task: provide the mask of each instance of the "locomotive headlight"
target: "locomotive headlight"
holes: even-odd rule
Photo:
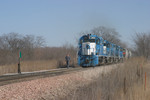
[[[88,49],[90,49],[90,45],[87,44],[86,47]]]
[[[85,61],[87,63],[89,63],[89,59],[87,57]]]

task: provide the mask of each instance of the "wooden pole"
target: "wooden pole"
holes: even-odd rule
[[[126,76],[124,79],[124,94],[126,94]]]
[[[145,91],[146,89],[146,71],[145,73]]]
[[[143,63],[141,66],[141,71],[142,83],[143,85]]]

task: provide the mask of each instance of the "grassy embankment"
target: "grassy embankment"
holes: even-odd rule
[[[65,97],[65,100],[105,100],[150,100],[150,94],[149,96],[150,90],[150,79],[149,81],[150,75],[150,63],[144,61],[146,60],[142,58],[132,58],[125,62],[122,67],[119,65],[118,64],[118,68],[113,70],[108,74],[101,74],[97,80],[96,78],[96,81],[92,83],[88,86],[80,87],[72,93],[71,92],[69,96]],[[145,71],[147,74],[147,85],[145,90],[144,86],[145,88]]]
[[[55,69],[61,67],[66,67],[66,64],[65,59],[61,60],[63,59],[59,60],[54,59],[52,60],[44,60],[28,61],[21,61],[21,72],[29,72],[43,70]],[[14,63],[16,64],[10,64],[0,65],[0,75],[10,73],[17,73],[18,69],[18,63]],[[74,59],[76,58],[72,59],[70,65],[73,66],[77,63],[74,63],[76,59]]]
[[[37,61],[22,61],[21,64],[21,71],[24,72],[36,71],[41,70],[45,70],[50,69],[57,68],[57,61],[55,60],[41,60]],[[8,64],[4,65],[1,65],[0,68],[0,75],[8,73],[17,73],[18,68],[18,64],[16,64],[18,63],[14,64],[6,65]]]

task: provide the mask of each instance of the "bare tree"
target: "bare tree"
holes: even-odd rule
[[[35,48],[44,47],[45,45],[45,39],[41,36],[37,36],[35,39]]]
[[[44,46],[44,41],[42,37],[37,37],[30,35],[23,36],[23,35],[16,33],[8,33],[10,34],[5,34],[1,36],[0,37],[0,64],[7,63],[9,63],[17,61],[17,58],[19,50],[23,51],[22,52],[23,57],[24,55],[23,59],[32,59],[33,53],[34,55],[33,51],[34,53],[34,48],[38,48],[39,47]]]
[[[104,39],[116,44],[118,44],[120,41],[119,37],[120,37],[119,33],[113,28],[109,28],[102,26],[98,27],[97,27],[91,30],[91,32],[95,34],[104,38]]]
[[[83,32],[79,34],[80,36],[86,34],[91,34],[89,33],[94,34],[95,34],[95,35],[103,37],[104,39],[109,41],[113,43],[121,46],[122,47],[126,48],[127,47],[125,43],[124,43],[120,40],[120,36],[118,32],[113,28],[103,27],[105,26],[101,26],[94,28],[88,32]]]
[[[149,58],[150,54],[149,50],[150,52],[150,34],[144,33],[145,32],[141,33],[135,33],[134,38],[133,36],[133,40],[135,44],[135,54],[138,56],[144,56],[147,60]]]

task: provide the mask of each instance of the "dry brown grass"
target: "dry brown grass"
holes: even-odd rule
[[[45,70],[57,68],[57,61],[55,60],[39,60],[37,61],[22,61],[21,64],[21,71],[24,72],[28,72],[41,70]],[[17,73],[18,67],[17,62],[16,64],[6,65],[1,65],[0,68],[0,75],[8,73]]]
[[[150,94],[149,96],[150,90],[150,88],[146,88],[148,89],[145,91],[144,86],[143,84],[135,83],[132,87],[131,86],[126,94],[124,94],[124,92],[122,90],[118,91],[118,92],[114,97],[115,99],[113,100],[150,100]]]
[[[150,83],[148,79],[150,78],[150,74],[147,74],[147,85],[148,83],[146,91],[144,89],[144,74],[147,70],[147,73],[150,71],[150,66],[146,63],[144,58],[133,58],[131,59],[130,59],[123,64],[123,66],[119,65],[117,69],[112,70],[111,73],[107,74],[101,74],[97,80],[89,85],[90,86],[84,86],[79,88],[78,90],[74,91],[74,94],[69,96],[64,99],[67,100],[105,100],[150,100],[150,94],[149,96],[150,91],[150,87],[149,83]],[[123,80],[126,78],[126,81]],[[125,82],[125,86],[124,84]]]
[[[63,59],[58,60],[54,59],[50,60],[37,60],[33,61],[35,60],[29,61],[21,61],[21,72],[29,72],[43,70],[55,69],[57,68],[66,67],[66,64],[65,59],[61,60]],[[17,73],[18,69],[18,63],[14,63],[16,64],[12,64],[0,65],[0,75],[11,73]],[[71,59],[70,66],[73,67],[77,65],[75,62],[76,62],[76,59]]]
[[[146,96],[147,91],[144,90],[144,73],[146,72],[145,68],[146,70],[147,63],[146,63],[144,58],[133,58],[131,59],[130,59],[124,63],[124,66],[120,67],[118,65],[118,69],[111,72],[110,74],[103,78],[104,79],[100,82],[102,94],[102,100],[135,100],[149,100],[149,97]],[[150,77],[148,74],[147,78]],[[124,80],[125,78],[126,80],[126,81]]]

